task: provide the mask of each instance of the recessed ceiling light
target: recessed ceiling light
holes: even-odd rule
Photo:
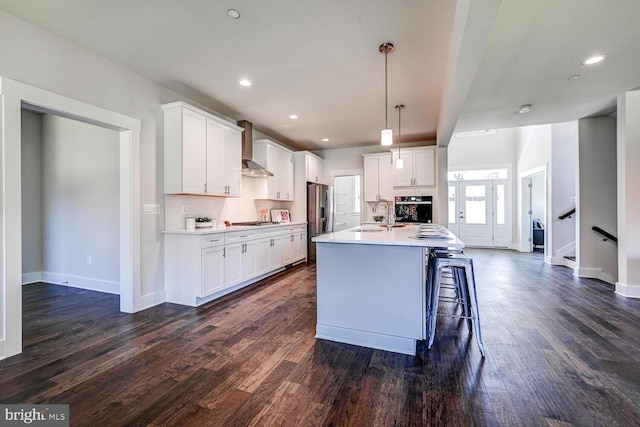
[[[532,106],[531,104],[527,104],[522,106],[517,110],[518,114],[524,114],[530,112]]]
[[[228,17],[229,17],[232,19],[238,19],[240,18],[240,14],[237,10],[233,9],[229,9],[227,12]]]
[[[292,114],[288,117],[291,119],[298,119],[298,116],[294,114]]]
[[[324,138],[323,137],[322,142],[329,142],[329,138]]]
[[[604,54],[598,54],[600,55],[595,55],[588,58],[582,61],[581,65],[593,65],[599,63],[603,61],[607,58],[608,55]]]
[[[569,77],[566,79],[570,81],[576,80],[580,78],[580,75],[573,75]]]
[[[340,120],[336,120],[336,124],[340,124],[343,122]]]
[[[249,87],[253,85],[253,84],[250,80],[246,79],[241,79],[239,82],[240,85],[245,87]]]

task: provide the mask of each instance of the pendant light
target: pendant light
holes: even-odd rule
[[[398,111],[398,158],[396,159],[395,166],[396,169],[403,169],[403,160],[401,157],[401,110],[405,108],[405,106],[401,104],[402,105],[396,105],[395,107]]]
[[[379,51],[385,54],[385,128],[381,132],[381,145],[385,146],[389,146],[393,144],[392,130],[388,127],[387,112],[387,59],[388,53],[393,52],[394,48],[392,43],[387,42],[379,46]]]

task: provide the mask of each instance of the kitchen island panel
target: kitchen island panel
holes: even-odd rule
[[[425,268],[415,268],[420,265],[424,266],[425,248],[414,246],[389,246],[385,245],[328,243],[318,241],[317,290],[318,306],[316,337],[336,341],[408,354],[415,354],[416,340],[424,340],[425,298]]]

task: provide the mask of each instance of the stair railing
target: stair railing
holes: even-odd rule
[[[571,215],[575,214],[576,210],[575,208],[574,208],[559,216],[558,219],[562,220],[568,217],[571,217]]]
[[[597,226],[592,226],[592,230],[600,234],[605,237],[603,241],[611,240],[612,242],[617,243],[618,241],[617,237]]]

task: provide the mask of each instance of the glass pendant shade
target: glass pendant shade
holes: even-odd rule
[[[381,132],[381,145],[385,146],[389,146],[393,144],[393,140],[392,131],[391,129],[383,129]]]
[[[395,165],[396,169],[403,169],[404,165],[403,164],[403,159],[401,158],[397,158],[396,161]]]

